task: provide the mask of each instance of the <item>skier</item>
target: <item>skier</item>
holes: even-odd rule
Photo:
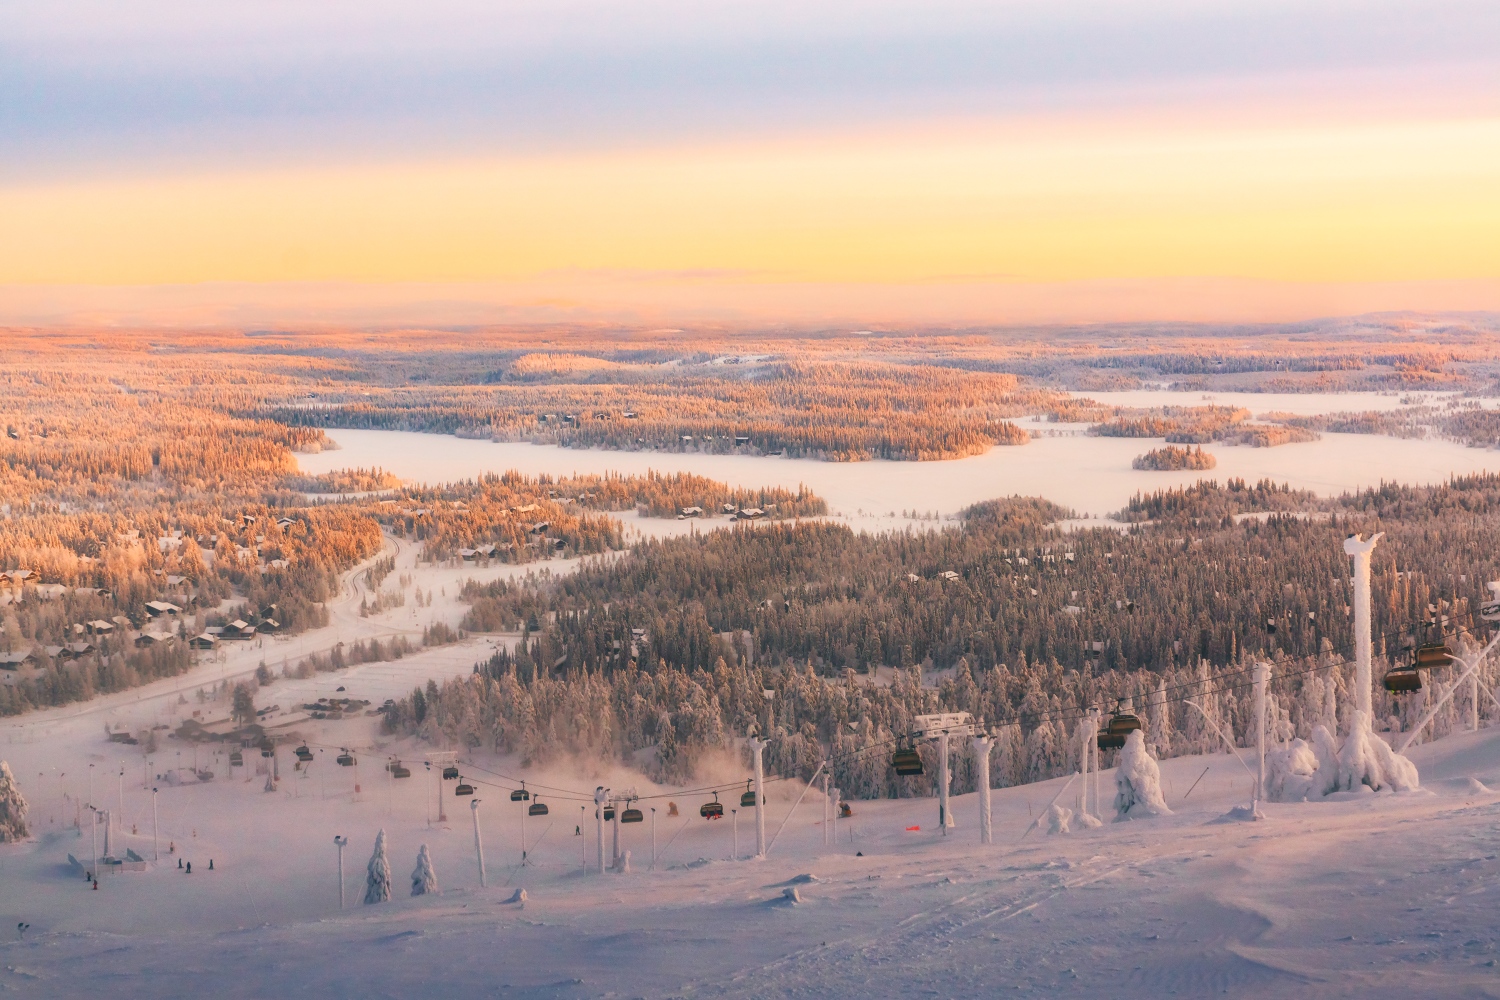
[[[214,870],[214,863],[213,859],[210,859],[209,870]]]
[[[183,859],[179,857],[179,869],[183,869],[184,865]]]
[[[191,862],[186,863],[186,873],[189,874],[192,872]]]

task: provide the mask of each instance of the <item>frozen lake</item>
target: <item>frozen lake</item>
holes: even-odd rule
[[[1243,407],[1256,416],[1271,412],[1289,413],[1304,416],[1349,412],[1397,410],[1409,405],[1442,405],[1453,399],[1460,398],[1460,394],[1451,392],[1394,392],[1282,393],[1177,391],[1161,389],[1070,393],[1076,398],[1091,399],[1103,405],[1132,407],[1195,406],[1209,405]],[[1489,409],[1498,402],[1492,399],[1476,400]]]
[[[828,501],[832,513],[857,527],[877,530],[914,524],[901,511],[954,513],[975,502],[1010,495],[1040,495],[1092,517],[1104,517],[1121,509],[1135,492],[1192,484],[1202,478],[1272,479],[1330,496],[1387,481],[1421,484],[1441,483],[1454,474],[1500,470],[1500,451],[1472,448],[1446,441],[1396,439],[1382,436],[1326,434],[1319,441],[1265,449],[1210,445],[1219,466],[1210,472],[1144,472],[1131,469],[1132,458],[1162,443],[1159,439],[1117,439],[1074,434],[1039,438],[1022,447],[995,447],[984,455],[951,461],[834,463],[811,460],[734,455],[570,449],[525,443],[501,443],[411,432],[367,430],[330,430],[342,450],[296,456],[304,472],[317,473],[348,467],[381,467],[410,482],[436,484],[514,470],[527,474],[691,472],[743,488],[806,485]],[[691,529],[695,523],[627,517],[627,523],[653,535]]]

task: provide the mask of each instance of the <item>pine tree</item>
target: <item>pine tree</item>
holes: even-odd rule
[[[386,850],[386,834],[382,828],[378,833],[375,841],[374,850],[367,869],[367,888],[364,901],[366,905],[389,901],[391,897],[391,873]]]
[[[17,842],[25,839],[30,835],[25,821],[28,810],[28,806],[15,780],[7,762],[0,760],[0,843]]]
[[[412,874],[412,883],[411,896],[440,893],[427,844],[420,845],[415,868]]]

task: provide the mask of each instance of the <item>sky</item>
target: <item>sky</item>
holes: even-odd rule
[[[0,322],[466,322],[544,320],[958,323],[1289,319],[1384,310],[1500,310],[1500,3],[1487,2],[1292,2],[1197,0],[994,2],[479,2],[51,2],[0,7]]]

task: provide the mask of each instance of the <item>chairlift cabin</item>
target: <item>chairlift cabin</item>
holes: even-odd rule
[[[471,784],[461,781],[455,787],[454,796],[472,796],[475,790]]]
[[[717,800],[717,794],[716,792],[713,801],[703,804],[700,808],[700,816],[708,820],[721,819],[724,814],[724,805]]]
[[[903,749],[899,749],[892,755],[891,764],[897,775],[902,776],[916,776],[924,774],[924,767],[919,753],[915,747],[909,747]]]
[[[339,766],[347,767],[355,765],[355,757],[346,750],[342,752],[337,758],[337,762]]]
[[[443,780],[457,780],[460,776],[457,767],[450,765],[443,768],[442,776]]]
[[[239,751],[233,751],[230,755],[230,763],[232,767],[243,766],[243,754]]]
[[[1395,667],[1388,671],[1384,678],[1384,686],[1387,691],[1393,693],[1407,693],[1421,691],[1423,684],[1420,672],[1415,665]]]
[[[396,761],[389,766],[390,772],[394,778],[411,778],[411,771],[400,762]]]
[[[615,806],[611,805],[605,805],[603,813],[603,819],[606,821],[611,821],[615,818],[616,812]]]
[[[524,787],[511,791],[510,796],[510,800],[514,802],[528,801],[530,798],[529,792]]]
[[[757,804],[757,796],[755,791],[751,787],[749,782],[747,782],[747,789],[742,795],[740,801],[741,807],[748,808],[754,808]]]
[[[1429,669],[1448,665],[1454,655],[1452,649],[1443,642],[1423,644],[1416,651],[1414,659],[1414,666],[1418,669]]]
[[[1130,733],[1142,729],[1141,721],[1132,713],[1117,709],[1104,728],[1099,730],[1097,736],[1097,745],[1100,750],[1118,749],[1123,748]]]
[[[305,746],[297,748],[296,755],[298,760],[305,763],[310,762],[314,759],[314,754]]]
[[[642,809],[631,807],[623,810],[620,814],[620,821],[622,824],[639,823],[644,821],[644,815]]]
[[[531,804],[528,809],[528,816],[535,817],[548,815],[549,811],[548,806],[540,801],[536,801]]]

